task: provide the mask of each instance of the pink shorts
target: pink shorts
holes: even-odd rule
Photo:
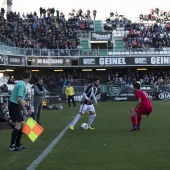
[[[148,108],[140,107],[136,109],[135,108],[135,112],[139,115],[148,115],[152,112],[152,108]]]

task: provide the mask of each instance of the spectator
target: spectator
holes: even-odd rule
[[[94,8],[93,12],[93,16],[94,20],[95,20],[97,12]]]
[[[8,86],[5,84],[4,83],[1,87],[2,93],[4,93],[8,92]]]

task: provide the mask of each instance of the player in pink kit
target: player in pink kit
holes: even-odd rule
[[[147,93],[144,91],[140,90],[140,84],[138,83],[136,83],[133,85],[134,89],[135,95],[137,99],[137,103],[135,107],[136,108],[131,109],[130,111],[132,115],[131,116],[131,121],[133,126],[131,130],[130,131],[138,130],[140,129],[140,125],[142,120],[142,115],[146,115],[149,116],[149,115],[152,111],[153,107],[151,102],[149,98]]]

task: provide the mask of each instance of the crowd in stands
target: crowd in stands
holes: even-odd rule
[[[155,49],[159,51],[164,49],[162,48],[165,48],[170,47],[170,35],[169,37],[170,29],[170,9],[167,13],[167,11],[160,10],[160,9],[156,7],[155,9],[151,9],[149,14],[143,15],[142,13],[139,17],[141,22],[142,21],[156,21],[154,22],[156,23],[151,26],[145,27],[142,23],[142,25],[143,26],[139,27],[134,24],[133,27],[129,28],[130,27],[126,28],[131,30],[130,31],[128,35],[124,37],[124,43],[125,49],[129,48],[130,49],[137,49],[143,51],[145,48],[146,50],[149,48],[157,48]]]
[[[156,22],[151,25],[144,26],[146,25],[142,23],[133,23],[125,17],[123,15],[119,15],[117,11],[116,10],[115,15],[111,10],[110,15],[111,16],[106,19],[106,23],[103,28],[105,29],[103,30],[109,31],[116,30],[117,26],[125,28],[122,30],[126,32],[123,38],[125,52],[126,50],[137,51],[147,51],[151,48],[153,48],[158,51],[160,51],[168,47],[170,47],[170,11],[165,11],[158,9],[160,8],[155,8],[155,10],[153,9],[150,10],[150,14],[145,15],[141,14],[140,17],[141,20],[145,20],[150,21],[148,20],[153,20]],[[146,18],[147,15],[147,20]]]
[[[126,33],[123,38],[125,51],[126,50],[129,49],[131,50],[146,51],[150,48],[155,48],[159,51],[164,49],[165,48],[170,47],[170,39],[169,35],[170,27],[170,23],[164,24],[157,23],[153,24],[150,26],[146,26],[143,24],[139,24],[133,23],[126,25],[125,30],[128,30],[129,32],[126,36]]]
[[[17,47],[25,48],[29,49],[31,48],[40,49],[44,49],[44,55],[46,55],[46,49],[76,49],[80,47],[80,41],[77,37],[77,30],[85,30],[89,31],[94,29],[93,22],[89,9],[85,14],[80,8],[78,11],[72,10],[69,14],[68,20],[65,19],[65,15],[57,9],[55,14],[55,8],[47,9],[40,7],[40,16],[39,18],[36,12],[25,15],[20,16],[20,13],[12,12],[12,11],[7,13],[7,19],[4,18],[2,14],[0,17],[0,34],[15,43]],[[94,9],[93,14],[94,19],[95,19],[97,11]],[[53,54],[56,55],[58,54]]]
[[[139,16],[140,22],[147,21],[155,21],[161,23],[165,23],[169,21],[170,21],[170,10],[168,11],[160,9],[157,7],[155,9],[151,8],[149,14],[142,14],[142,12]]]
[[[170,85],[170,71],[165,70],[163,71],[135,71],[127,73],[127,72],[120,71],[113,74],[108,74],[106,81],[107,84],[110,85],[115,85],[119,86],[124,85],[128,86],[129,85],[133,85],[134,82],[140,82],[142,86],[143,85]]]
[[[119,15],[119,13],[117,11],[117,9],[114,15],[113,11],[110,12],[110,16],[106,18],[106,24],[104,24],[103,29],[107,31],[110,31],[115,30],[118,25],[120,26],[118,27],[125,27],[123,26],[129,22],[129,20],[123,15]]]
[[[68,15],[68,20],[65,19],[65,14],[57,8],[49,8],[47,9],[40,7],[39,12],[40,10],[39,17],[36,12],[21,16],[19,12],[7,12],[7,19],[5,19],[4,14],[5,13],[4,8],[1,8],[0,23],[0,34],[15,43],[17,47],[26,48],[27,50],[27,55],[32,55],[32,47],[34,50],[34,55],[40,55],[40,48],[41,50],[41,55],[46,56],[48,55],[55,56],[61,55],[59,56],[75,55],[75,53],[82,49],[80,40],[77,36],[77,30],[84,30],[89,31],[94,29],[94,25],[93,20],[95,20],[97,12],[95,9],[92,11],[88,10],[84,12],[80,9],[77,10],[73,9],[71,11]],[[169,37],[170,25],[169,21],[170,17],[170,11],[164,11],[157,8],[150,10],[150,14],[147,14],[148,20],[153,19],[157,22],[150,26],[146,26],[143,24],[131,23],[125,16],[121,15],[116,11],[115,12],[111,11],[110,16],[106,19],[106,23],[103,28],[107,31],[112,31],[118,26],[124,28],[125,31],[129,31],[130,32],[123,37],[125,51],[126,50],[137,50],[142,51],[147,50],[150,48],[155,48],[159,51],[166,47],[170,47],[170,39]],[[141,14],[139,18],[145,20],[145,15]],[[49,55],[47,49],[51,49]]]
[[[45,84],[49,87],[52,87],[57,85],[58,86],[67,86],[68,83],[71,83],[73,85],[85,85],[83,84],[86,77],[85,76],[84,74],[83,76],[81,71],[77,72],[79,71],[64,71],[66,72],[62,72],[48,75],[49,74],[33,74],[32,85],[35,81],[33,80],[35,80],[37,76],[38,76],[42,77],[44,84]]]

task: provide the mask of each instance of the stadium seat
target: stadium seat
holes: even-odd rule
[[[142,87],[143,90],[146,90],[146,87]]]
[[[145,89],[150,90],[151,90],[151,87],[149,86]]]

